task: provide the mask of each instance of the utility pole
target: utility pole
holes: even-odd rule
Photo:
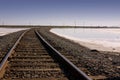
[[[76,19],[74,22],[75,27],[76,29]]]
[[[75,27],[74,25],[74,32],[75,34],[76,23],[76,19],[74,22]]]
[[[4,21],[2,21],[2,26],[4,26]]]
[[[85,22],[83,22],[83,27],[85,27]]]
[[[30,22],[29,20],[28,25],[31,26],[31,21]]]

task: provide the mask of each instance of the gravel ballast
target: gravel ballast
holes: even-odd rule
[[[22,31],[20,31],[12,33],[2,36],[0,36],[0,63],[4,57],[14,44],[19,37],[24,31],[23,29]]]
[[[57,47],[61,47],[58,49],[56,48],[59,52],[59,49],[61,49],[65,52],[66,52],[66,54],[74,55],[76,59],[77,57],[79,61],[78,61],[81,66],[82,67],[87,69],[90,73],[90,75],[95,76],[101,75],[113,80],[116,79],[114,80],[119,80],[120,78],[120,53],[112,52],[103,52],[96,50],[91,50],[85,47],[73,42],[73,41],[66,39],[65,39],[54,34],[48,31],[52,28],[46,27],[42,27],[44,28],[40,28],[39,31],[44,38],[52,45],[56,46]]]

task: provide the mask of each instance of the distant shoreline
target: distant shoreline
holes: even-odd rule
[[[45,27],[49,27],[53,28],[57,27],[62,28],[120,28],[119,26],[65,26],[51,25],[0,25],[0,29],[1,27],[4,28],[34,28]]]
[[[7,28],[3,27],[5,28],[1,27],[0,28],[0,36],[2,36],[12,33],[24,30],[28,29],[30,28]]]

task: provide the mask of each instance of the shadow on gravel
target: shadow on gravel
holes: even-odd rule
[[[120,77],[113,77],[112,78],[108,78],[105,80],[120,80]]]

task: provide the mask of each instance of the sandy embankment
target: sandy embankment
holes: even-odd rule
[[[106,41],[102,41],[92,40],[80,39],[68,36],[64,35],[62,35],[51,30],[49,31],[59,36],[73,41],[74,42],[86,47],[90,49],[95,49],[101,51],[105,51],[116,52],[120,52],[120,45],[119,47],[118,43],[113,43],[113,44],[110,42]],[[111,47],[111,45],[112,45],[112,46]]]

